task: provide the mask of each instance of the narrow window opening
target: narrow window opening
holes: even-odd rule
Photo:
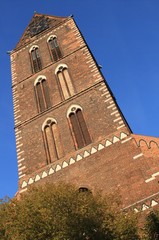
[[[51,37],[48,42],[49,43],[49,47],[54,61],[56,61],[60,59],[61,57],[62,59],[62,54],[60,48],[56,37]]]
[[[49,119],[46,123],[46,124],[43,131],[44,136],[45,150],[46,150],[47,164],[51,164],[50,163],[55,161],[61,158],[64,154],[63,155],[63,150],[61,142],[61,139],[57,123],[53,120]]]
[[[73,95],[74,95],[75,91],[74,92],[74,87],[71,80],[69,73],[67,68],[65,67],[60,66],[58,69],[57,73],[58,83],[60,91],[62,98],[63,99],[67,99]]]
[[[76,148],[78,149],[83,147],[91,143],[91,139],[85,122],[81,109],[77,108],[72,108],[72,111],[74,111],[69,114],[69,119],[71,127],[73,137],[75,145]]]
[[[35,85],[35,93],[38,107],[38,111],[41,112],[49,108],[51,105],[49,94],[48,88],[46,80],[47,79],[39,78]]]
[[[33,69],[35,73],[41,70],[42,68],[41,60],[38,47],[34,47],[31,51],[31,57]]]

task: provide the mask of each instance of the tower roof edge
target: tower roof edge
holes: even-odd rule
[[[71,17],[71,16],[64,17],[60,16],[56,16],[45,14],[34,12],[33,16],[30,21],[27,27],[21,37],[19,41],[15,47],[14,50],[16,50],[34,40],[34,39],[37,35],[42,33],[44,31],[49,29],[50,28],[55,28]]]

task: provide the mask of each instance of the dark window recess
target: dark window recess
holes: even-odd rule
[[[45,110],[51,106],[50,97],[49,98],[49,93],[46,80],[44,79],[39,79],[39,80],[35,86],[35,93],[37,101],[38,109],[39,112],[41,112]]]
[[[37,90],[36,88],[37,94],[37,99],[39,106],[39,111],[41,112],[45,110],[45,104],[44,97],[42,93],[42,87],[40,82],[39,81],[36,85]]]
[[[76,114],[80,128],[81,132],[82,135],[85,143],[85,145],[87,145],[91,143],[91,139],[86,125],[85,121],[83,117],[82,111],[79,109],[77,109]]]
[[[75,140],[75,145],[78,147],[76,148],[81,148],[91,143],[91,139],[86,125],[85,121],[83,117],[82,111],[79,109],[77,109],[76,112],[71,112],[69,116],[73,133]]]
[[[47,164],[49,164],[54,161],[59,159],[59,158],[63,157],[63,150],[62,146],[61,139],[58,127],[56,123],[51,120],[48,120],[44,129],[44,138],[47,161]]]
[[[67,99],[73,95],[74,95],[75,91],[74,92],[74,87],[67,68],[61,66],[60,68],[59,66],[59,71],[57,72],[58,84],[61,96],[63,100],[66,99]]]
[[[33,69],[35,73],[41,70],[42,68],[41,59],[39,54],[39,50],[40,49],[36,48],[31,51],[31,55],[32,61]]]
[[[50,50],[52,54],[53,60],[56,61],[62,57],[62,54],[59,46],[57,40],[57,38],[53,37],[55,38],[51,38],[49,41],[49,44]]]
[[[49,96],[49,92],[46,80],[42,80],[42,84],[44,95],[46,105],[46,109],[47,108],[51,107],[50,97]]]

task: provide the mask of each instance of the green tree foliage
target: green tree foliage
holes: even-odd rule
[[[157,211],[153,211],[155,212],[150,212],[148,216],[146,218],[145,231],[146,229],[147,238],[145,239],[150,240],[159,240],[159,212]]]
[[[110,195],[104,198],[99,194],[95,195],[88,192],[80,192],[73,186],[61,184],[57,186],[49,184],[49,185],[30,189],[26,193],[21,196],[20,200],[15,199],[5,202],[7,201],[2,202],[0,206],[0,239],[7,240],[138,240],[139,238],[137,232],[136,220],[134,216],[126,215],[121,212],[119,201]]]

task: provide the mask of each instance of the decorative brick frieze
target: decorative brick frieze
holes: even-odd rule
[[[159,176],[159,172],[157,172],[153,174],[152,175],[149,179],[147,179],[144,181],[147,183],[151,181],[156,179],[156,176]]]
[[[143,153],[141,153],[133,157],[133,159],[137,159],[143,156]]]
[[[137,212],[136,213],[148,210],[152,210],[151,209],[159,204],[159,192],[158,192],[154,194],[149,196],[149,197],[139,200],[141,201],[136,202],[131,205],[130,205],[123,209],[124,210],[126,210],[131,209],[135,211],[133,212]]]
[[[81,160],[83,160],[93,154],[97,153],[97,152],[102,150],[106,147],[108,147],[118,142],[127,137],[127,134],[122,132],[121,132],[119,137],[115,136],[113,136],[111,141],[107,139],[103,142],[93,147],[93,146],[87,150],[84,151],[79,154],[77,154],[75,158],[71,157],[70,159],[64,161],[60,164],[55,164],[55,166],[48,166],[47,169],[33,177],[33,176],[28,179],[29,180],[24,180],[22,183],[21,188],[24,188],[33,183],[39,181],[44,178],[61,170],[64,168],[69,167],[69,165],[75,164],[77,162]]]

